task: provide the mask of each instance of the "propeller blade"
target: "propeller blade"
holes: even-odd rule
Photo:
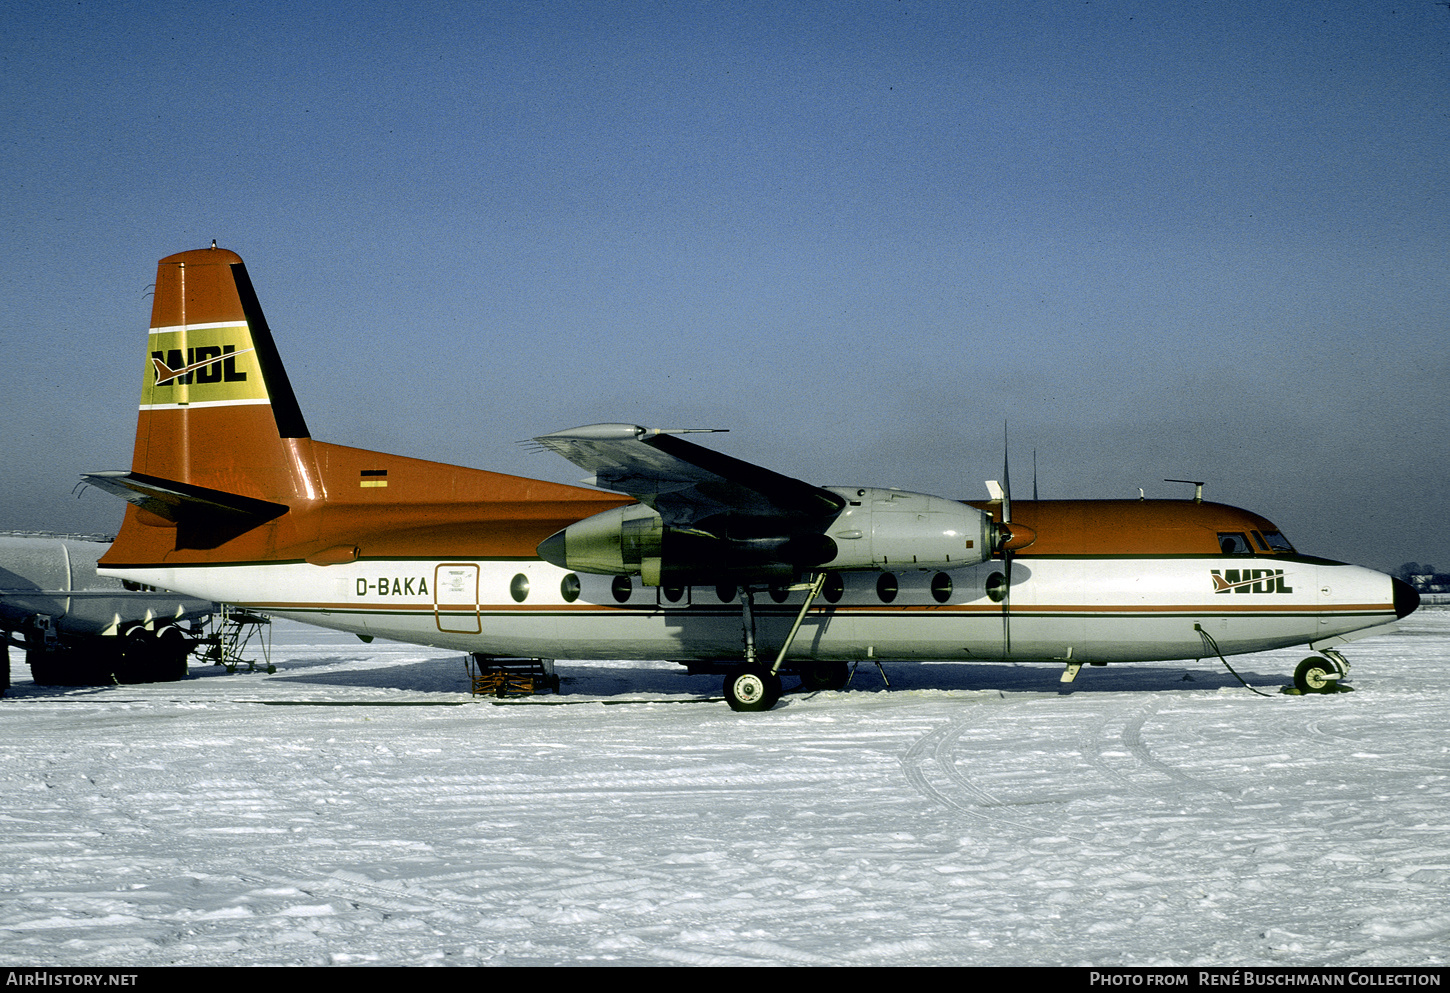
[[[1007,427],[1004,423],[1004,452],[1002,480],[986,482],[990,499],[1001,503],[1000,521],[996,523],[994,555],[1000,557],[1004,564],[1001,595],[1004,655],[1011,654],[1010,630],[1011,592],[1015,552],[1034,543],[1037,538],[1036,529],[1012,522],[1009,455],[1007,441]],[[1037,500],[1036,453],[1034,449],[1033,496]]]
[[[1008,436],[1007,425],[1004,421],[1004,445],[1002,523],[1005,530],[1001,550],[1004,564],[1005,588],[1002,602],[1004,654],[1009,655],[1011,650],[1010,635],[1010,605],[1012,578],[1012,550],[1013,534],[1010,526],[1011,518],[1011,503]]]
[[[1002,520],[1004,524],[1010,523],[1011,513],[1010,473],[1009,469],[1007,445],[1007,429],[1004,422],[1004,461],[1002,487],[1003,491]]]

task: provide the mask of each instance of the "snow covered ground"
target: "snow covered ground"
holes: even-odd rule
[[[720,700],[717,678],[685,676],[669,663],[559,663],[563,694],[503,705],[470,698],[460,656],[278,623],[272,650],[276,674],[199,669],[184,683],[87,689],[36,688],[15,654],[10,695],[0,703],[0,965],[497,964],[1438,965],[1450,951],[1450,608],[1422,608],[1395,634],[1346,646],[1356,692],[1311,698],[1279,695],[1302,650],[1231,660],[1268,698],[1247,691],[1215,661],[1085,669],[1070,693],[1060,693],[1051,666],[889,665],[889,692],[874,668],[860,670],[847,692],[789,693],[772,713],[735,715]]]

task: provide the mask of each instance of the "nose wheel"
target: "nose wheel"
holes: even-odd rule
[[[1340,685],[1339,681],[1348,673],[1348,665],[1338,653],[1325,652],[1326,657],[1317,656],[1304,659],[1295,670],[1294,677],[1295,688],[1302,694],[1320,694],[1341,692],[1350,688]]]

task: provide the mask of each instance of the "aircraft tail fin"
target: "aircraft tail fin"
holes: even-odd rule
[[[131,503],[122,533],[174,527],[170,544],[177,549],[212,549],[251,529],[319,501],[323,490],[313,452],[312,439],[241,257],[215,247],[172,255],[159,261],[147,344],[131,471],[86,474],[86,481]],[[149,535],[145,545],[154,546],[160,535]]]
[[[243,262],[235,253],[214,248],[175,254],[159,261],[132,466],[131,499],[146,491],[146,479],[183,493],[190,487],[274,504],[288,504],[317,497],[316,470],[311,464],[309,432]],[[159,507],[185,507],[188,501],[154,496],[140,506],[157,513]]]

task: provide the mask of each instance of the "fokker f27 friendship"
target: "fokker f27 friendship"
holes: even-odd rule
[[[216,247],[172,255],[159,263],[132,468],[84,477],[129,501],[120,535],[100,564],[102,574],[331,628],[496,657],[668,659],[723,675],[726,700],[737,710],[768,710],[780,696],[784,673],[821,688],[845,685],[851,664],[865,660],[1041,661],[1058,664],[1069,681],[1083,664],[1204,658],[1308,644],[1315,652],[1295,673],[1301,691],[1331,688],[1348,670],[1335,645],[1377,631],[1415,609],[1419,599],[1408,585],[1368,569],[1299,554],[1269,520],[1241,509],[1193,500],[1017,501],[989,482],[990,501],[964,502],[892,489],[817,486],[714,452],[672,431],[599,423],[539,437],[536,442],[583,467],[597,488],[569,486],[335,445],[312,439],[242,259]]]

